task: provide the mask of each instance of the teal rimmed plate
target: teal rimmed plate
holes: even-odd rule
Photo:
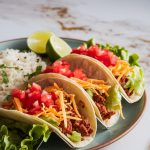
[[[107,130],[106,129],[102,129],[99,123],[98,124],[98,128],[96,136],[93,142],[87,146],[82,149],[98,149],[106,146],[116,141],[125,135],[133,129],[140,119],[144,111],[144,110],[146,103],[146,92],[144,92],[144,94],[140,101],[136,102],[137,103],[131,104],[127,103],[123,98],[122,100],[123,108],[123,112],[126,119],[125,120],[121,119],[120,119],[116,125]],[[39,150],[50,150],[48,149],[57,150],[59,149],[64,150],[70,150],[71,148],[66,145],[62,140],[53,133],[47,143],[43,143],[40,147]],[[21,50],[28,49],[27,47],[26,38],[20,38],[22,39],[17,39],[1,42],[0,43],[0,50],[4,50],[8,48],[18,49]],[[72,47],[77,47],[83,43],[83,41],[79,40],[64,38],[63,39]]]

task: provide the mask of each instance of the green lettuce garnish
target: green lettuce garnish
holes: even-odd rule
[[[90,39],[82,44],[84,45],[84,46],[88,48],[93,45],[95,45],[95,42],[93,38]]]
[[[135,66],[133,65],[139,66],[139,56],[138,55],[134,53],[135,54],[130,55],[129,58],[129,62],[131,66]]]
[[[69,134],[67,134],[67,136],[71,141],[76,142],[80,142],[81,140],[81,134],[75,131],[73,131],[71,135]]]
[[[1,118],[0,123],[0,150],[31,150],[35,149],[35,147],[39,145],[42,140],[45,142],[47,141],[50,135],[50,131],[47,125],[28,125],[20,122],[16,122],[12,120]]]
[[[123,47],[121,47],[117,45],[112,46],[109,44],[107,44],[103,46],[103,49],[107,49],[111,51],[112,52],[121,59],[123,60],[127,60],[128,62],[129,55],[128,54],[128,50],[127,50]]]
[[[86,91],[91,98],[93,98],[93,92],[91,90],[87,89]]]
[[[127,75],[128,81],[125,86],[125,88],[129,89],[129,92],[133,92],[132,91],[136,94],[141,95],[141,92],[144,90],[142,90],[144,87],[144,85],[143,73],[142,69],[140,67],[134,66],[134,70],[133,73],[128,76]]]
[[[137,65],[135,66],[140,66],[139,63],[139,56],[138,55],[134,53],[130,55],[128,54],[128,50],[127,50],[123,47],[117,46],[119,45],[112,46],[109,44],[107,44],[103,46],[103,49],[107,49],[111,51],[112,52],[122,60],[124,60],[128,61],[131,66]]]
[[[113,110],[116,111],[121,111],[122,108],[121,103],[121,96],[119,91],[118,86],[115,86],[111,87],[108,91],[109,96],[106,98],[106,103],[105,104],[107,109]]]
[[[118,46],[120,45],[115,45],[113,46],[109,44],[104,44],[106,45],[102,44],[97,44],[101,49],[107,49],[112,52],[122,60],[124,60],[128,61],[131,66],[136,65],[136,66],[140,66],[139,63],[139,56],[136,54],[135,53],[130,55],[128,54],[128,50],[123,47]],[[94,40],[92,37],[91,39],[90,39],[82,44],[88,48],[91,46],[96,44]]]

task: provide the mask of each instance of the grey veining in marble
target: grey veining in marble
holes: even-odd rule
[[[147,68],[150,64],[150,22],[142,22],[142,17],[145,17],[142,10],[141,13],[144,16],[132,18],[132,15],[128,21],[124,16],[124,21],[121,17],[126,15],[114,15],[109,12],[117,13],[121,10],[120,14],[121,13],[126,13],[129,11],[120,9],[118,10],[118,11],[110,10],[116,5],[107,5],[108,9],[103,9],[104,1],[102,1],[102,5],[96,0],[88,2],[83,0],[71,1],[67,0],[63,1],[59,0],[46,0],[42,1],[38,0],[29,1],[21,0],[0,0],[0,25],[2,29],[7,25],[8,29],[6,34],[14,34],[17,38],[21,33],[24,37],[28,35],[34,31],[39,30],[49,30],[54,31],[57,35],[66,37],[77,38],[86,40],[93,37],[99,42],[106,43],[119,44],[126,47],[131,52],[135,52],[139,54],[141,58],[140,62],[145,71],[146,81],[150,82],[149,75],[150,77],[150,70]],[[150,4],[148,1],[144,6],[144,9],[149,4]],[[138,9],[137,5],[133,10],[133,14],[138,12],[134,12],[135,9]],[[121,4],[127,7],[125,2]],[[118,5],[122,3],[117,0]],[[142,2],[137,1],[141,6]],[[1,29],[2,34],[4,31]],[[126,14],[129,16],[131,14]],[[110,0],[107,1],[110,3]],[[121,8],[119,6],[116,7]],[[97,5],[94,4],[97,3]]]

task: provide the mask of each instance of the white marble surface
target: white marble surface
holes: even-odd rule
[[[0,0],[0,41],[16,38],[25,37],[31,33],[38,30],[50,30],[59,36],[82,39],[86,40],[89,38],[94,37],[96,41],[100,41],[103,43],[107,43],[118,44],[124,46],[129,49],[129,51],[138,53],[141,58],[140,62],[145,72],[146,89],[148,94],[148,100],[150,96],[150,55],[150,0],[125,0],[127,1],[119,0],[94,0],[90,1],[86,0],[40,0],[34,0],[30,1],[24,0]],[[133,149],[140,150],[146,150],[150,149],[150,120],[149,113],[150,115],[149,101],[148,101],[145,113],[143,117],[137,126],[127,135],[118,141],[109,146],[102,149],[105,150],[129,150]]]

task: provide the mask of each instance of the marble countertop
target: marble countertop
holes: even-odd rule
[[[114,0],[94,0],[90,1],[80,0],[73,1],[69,0],[34,0],[30,1],[22,0],[0,0],[0,41],[2,41],[15,38],[26,37],[30,34],[35,31],[42,30],[48,30],[52,31],[57,35],[63,37],[73,38],[86,40],[92,37],[98,42],[105,43],[117,44],[125,47],[131,52],[137,52],[140,56],[140,63],[144,69],[146,88],[149,99],[150,96],[150,38],[150,11],[149,7],[150,5],[150,1],[146,0],[141,1],[137,0],[130,1],[128,0],[124,1]],[[145,113],[143,117],[137,126],[127,135],[118,141],[102,149],[105,150],[121,150],[133,149],[140,150],[146,150],[150,149],[150,116],[149,118],[150,111],[149,107],[150,103],[148,101]]]

